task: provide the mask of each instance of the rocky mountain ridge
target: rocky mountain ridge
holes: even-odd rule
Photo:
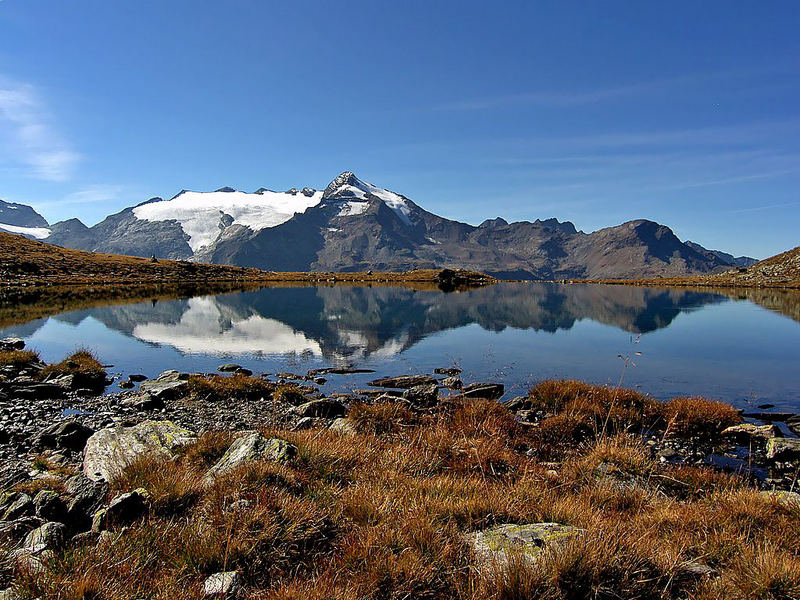
[[[507,278],[550,279],[671,277],[718,272],[738,265],[733,256],[680,241],[668,227],[648,220],[636,220],[590,233],[581,232],[571,223],[550,219],[510,223],[501,217],[489,219],[477,226],[444,218],[422,208],[409,198],[360,180],[354,173],[345,170],[322,191],[307,187],[279,192],[261,188],[250,194],[227,187],[206,193],[183,190],[168,200],[157,197],[123,210],[89,228],[76,218],[53,224],[44,240],[55,245],[94,251],[232,265],[279,271],[336,271],[401,270],[452,267],[476,270]]]

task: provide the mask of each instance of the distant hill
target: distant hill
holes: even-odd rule
[[[402,271],[416,269],[458,268],[485,272],[499,277],[526,279],[556,279],[674,277],[715,272],[731,268],[739,258],[680,241],[667,226],[641,219],[589,233],[577,230],[573,224],[552,219],[512,222],[497,217],[475,226],[441,217],[424,209],[405,196],[360,180],[353,172],[343,172],[322,191],[307,187],[279,192],[261,188],[251,193],[225,187],[212,192],[183,191],[168,199],[156,197],[112,215],[90,228],[75,218],[52,225],[43,240],[56,245],[99,252],[242,266],[277,271]]]
[[[700,253],[710,257],[708,258],[715,257],[730,266],[741,267],[748,267],[758,262],[758,260],[751,257],[742,256],[736,257],[728,253],[716,250],[708,250],[701,245],[691,241],[685,241],[686,244]]]
[[[779,288],[800,289],[800,246],[793,249],[755,263],[749,267],[743,267],[719,273],[683,277],[663,278],[644,278],[635,280],[625,279],[598,278],[593,280],[594,283],[612,283],[646,285],[670,285],[716,287],[771,288]],[[792,318],[798,318],[796,313],[792,313]],[[768,302],[758,301],[763,304]]]

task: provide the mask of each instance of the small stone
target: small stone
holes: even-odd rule
[[[735,425],[727,428],[722,431],[722,435],[738,440],[748,441],[752,438],[767,439],[781,436],[780,428],[772,424],[762,425],[757,425],[749,423],[742,423],[744,424]]]
[[[314,424],[314,419],[311,417],[304,417],[300,419],[295,425],[293,429],[297,431],[306,430],[312,428]]]
[[[57,548],[63,545],[66,528],[63,524],[55,522],[48,522],[36,529],[35,529],[28,534],[22,544],[22,548],[26,553],[33,554],[39,554],[45,550]]]
[[[503,384],[491,383],[472,383],[463,387],[462,392],[462,396],[466,398],[478,398],[490,400],[498,400],[505,394],[505,389]]]
[[[763,491],[759,493],[764,498],[782,505],[790,507],[800,508],[800,493],[787,491]]]
[[[68,478],[65,486],[71,497],[67,504],[68,518],[72,528],[80,530],[89,528],[92,516],[102,505],[108,490],[108,484],[104,482],[95,482],[81,474]]]
[[[234,372],[242,368],[240,365],[233,363],[228,363],[219,366],[217,371],[224,372]]]
[[[188,392],[188,381],[179,378],[180,374],[176,376],[172,376],[162,379],[161,378],[144,382],[140,386],[140,391],[146,392],[151,396],[159,399],[163,401],[176,399],[181,397]]]
[[[428,375],[404,375],[406,376],[387,377],[374,380],[369,382],[369,386],[387,388],[408,389],[416,386],[428,384],[436,384],[437,382],[434,378]]]
[[[463,386],[463,381],[459,378],[454,376],[443,378],[441,383],[443,387],[453,390],[461,390]]]
[[[800,438],[770,438],[767,442],[766,454],[768,459],[782,462],[800,459]]]
[[[529,524],[504,524],[470,534],[467,538],[477,558],[483,565],[502,564],[507,564],[509,554],[518,553],[527,560],[535,560],[545,548],[557,546],[566,542],[578,535],[579,531],[574,527],[557,523],[545,522]]]
[[[354,424],[350,419],[344,418],[338,418],[333,421],[329,427],[329,430],[344,435],[355,435],[357,432],[356,428]]]
[[[448,367],[446,368],[435,368],[434,371],[435,374],[444,375],[448,377],[455,377],[459,375],[462,371],[462,369],[455,367]]]
[[[100,509],[93,515],[91,528],[90,532],[93,534],[98,534],[103,531],[107,529],[107,509]]]
[[[25,348],[25,342],[23,339],[14,337],[8,337],[0,340],[0,349],[5,350],[21,350]]]
[[[12,521],[24,516],[29,516],[35,514],[35,507],[30,497],[26,494],[18,492],[13,492],[5,494],[3,500],[0,500],[0,508],[4,508],[0,521]]]
[[[140,382],[144,381],[148,379],[146,375],[140,374],[130,374],[128,377],[129,381],[134,382]]]
[[[206,597],[229,598],[234,597],[242,591],[242,579],[240,575],[237,571],[229,571],[216,573],[208,577],[204,584],[204,593]]]
[[[403,394],[403,398],[410,402],[411,404],[422,407],[429,407],[435,405],[438,400],[438,385],[434,383],[415,386],[406,390]]]
[[[80,451],[85,447],[86,442],[94,432],[91,428],[73,420],[69,420],[51,425],[39,433],[34,440],[34,444],[39,447]]]
[[[345,406],[340,402],[336,400],[326,399],[320,399],[307,402],[296,407],[291,411],[301,417],[322,417],[329,418],[342,417],[346,412]]]
[[[40,490],[33,499],[33,503],[35,507],[36,515],[48,521],[66,522],[68,513],[66,504],[57,493],[49,490]]]
[[[150,495],[144,488],[139,488],[134,491],[116,496],[109,504],[105,512],[105,518],[106,524],[110,526],[125,525],[132,523],[143,515],[148,511]],[[93,518],[93,531],[95,524]],[[97,518],[97,512],[94,517]]]
[[[165,405],[163,398],[154,396],[149,393],[144,393],[127,398],[120,401],[120,405],[132,408],[140,411],[161,410]]]

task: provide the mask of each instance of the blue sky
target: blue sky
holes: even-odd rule
[[[182,189],[323,187],[342,170],[353,170],[363,179],[404,194],[435,213],[476,224],[497,215],[513,220],[558,217],[588,232],[635,218],[650,218],[671,226],[679,237],[738,254],[764,257],[800,244],[800,10],[795,2],[504,2],[294,2],[169,0],[106,1],[100,0],[0,0],[0,198],[33,205],[52,222],[77,215],[89,225],[116,211],[156,195],[170,197]]]

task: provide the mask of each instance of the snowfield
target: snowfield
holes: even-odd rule
[[[51,232],[49,228],[35,227],[22,227],[0,223],[0,230],[2,230],[11,233],[27,235],[37,239],[44,239],[50,236]],[[18,207],[11,206],[12,210],[13,209]]]
[[[149,221],[161,221],[174,220],[179,222],[183,230],[189,237],[188,243],[193,252],[210,245],[217,239],[224,226],[222,220],[224,215],[229,215],[233,220],[231,224],[243,225],[255,231],[279,225],[289,220],[296,213],[303,213],[309,208],[318,204],[322,198],[322,191],[316,191],[310,196],[298,193],[264,191],[257,193],[235,192],[194,192],[188,191],[180,194],[172,199],[149,203],[134,208],[133,212],[137,219]]]

